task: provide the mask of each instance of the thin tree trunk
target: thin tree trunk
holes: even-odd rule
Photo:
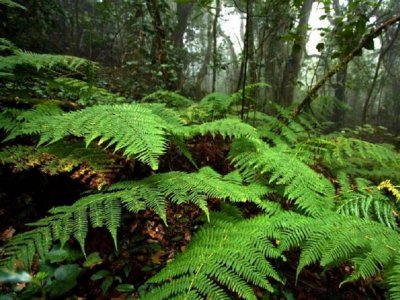
[[[213,62],[212,83],[212,92],[216,91],[215,90],[217,75],[218,54],[217,35],[218,37],[218,21],[220,13],[220,0],[216,0],[215,14],[213,22]]]
[[[204,59],[199,71],[198,74],[195,85],[195,90],[197,95],[201,95],[201,87],[205,77],[206,76],[209,64],[210,64],[212,52],[212,28],[211,23],[212,23],[211,19],[211,15],[209,15],[207,25],[208,23],[207,32],[207,46],[205,52]]]

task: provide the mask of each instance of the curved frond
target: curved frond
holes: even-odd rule
[[[274,290],[271,284],[265,277],[272,278],[276,281],[281,282],[283,281],[268,260],[283,257],[275,245],[280,233],[275,230],[280,221],[264,216],[248,220],[239,220],[223,214],[212,215],[212,223],[202,227],[193,239],[186,251],[177,256],[175,260],[169,264],[160,272],[149,280],[147,284],[151,285],[151,291],[143,295],[143,299],[161,300],[166,299],[188,299],[194,296],[198,299],[231,299],[228,290],[243,299],[257,299],[250,285],[256,285],[271,292]]]

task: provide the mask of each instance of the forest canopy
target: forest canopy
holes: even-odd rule
[[[400,2],[396,0],[200,0],[40,0],[34,1],[0,0],[0,240],[0,299],[400,299],[400,80]]]

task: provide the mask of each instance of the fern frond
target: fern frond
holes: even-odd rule
[[[147,109],[137,104],[131,104],[129,105],[101,106],[90,107],[79,111],[67,113],[57,116],[44,116],[23,123],[21,128],[13,134],[11,134],[11,138],[23,134],[29,134],[36,133],[40,135],[39,145],[47,144],[56,142],[69,135],[73,135],[79,137],[83,137],[87,145],[99,138],[98,145],[106,143],[107,147],[113,146],[115,151],[122,150],[124,155],[129,156],[134,156],[139,160],[150,165],[154,169],[158,169],[158,163],[157,159],[165,150],[165,131],[167,126],[165,122],[160,118]]]
[[[199,104],[199,108],[203,110],[210,115],[214,117],[222,116],[227,113],[228,110],[232,102],[232,98],[228,95],[223,93],[218,92],[214,92],[205,96],[205,97],[201,99]]]
[[[87,82],[81,80],[70,78],[64,77],[60,77],[55,80],[55,82],[59,88],[63,91],[64,97],[76,99],[78,103],[86,106],[91,105],[97,105],[114,104],[123,103],[127,101],[126,97],[119,96],[108,91],[102,88],[97,87]]]
[[[150,94],[144,97],[139,101],[141,102],[154,103],[164,103],[167,107],[180,108],[184,108],[188,107],[193,104],[193,101],[185,97],[174,92],[168,91],[164,91],[160,90]]]
[[[283,281],[267,259],[283,258],[282,254],[278,251],[274,243],[279,237],[279,232],[274,229],[279,222],[263,215],[250,220],[238,220],[220,213],[212,216],[212,223],[202,227],[192,240],[187,250],[179,255],[159,273],[150,279],[147,284],[151,285],[151,291],[143,295],[143,299],[161,300],[166,299],[188,299],[192,297],[199,299],[231,299],[227,291],[233,292],[243,299],[257,299],[252,288],[249,284],[258,286],[272,292],[273,288],[266,277],[272,278],[279,282]]]
[[[386,189],[392,193],[396,200],[400,202],[400,191],[398,188],[398,186],[394,186],[390,181],[391,180],[385,180],[380,183],[378,187],[379,190]]]
[[[317,173],[295,157],[282,152],[279,148],[274,148],[268,147],[262,140],[247,141],[246,147],[242,143],[233,145],[230,157],[235,166],[240,170],[244,177],[253,180],[264,174],[268,176],[268,182],[284,186],[284,196],[295,202],[297,206],[309,214],[313,215],[317,215],[328,209],[332,209],[335,192],[331,183],[322,175]],[[241,147],[243,151],[234,150],[237,146]]]
[[[376,164],[382,166],[400,161],[400,155],[391,148],[385,145],[374,144],[357,139],[338,136],[327,137],[320,137],[312,138],[298,145],[297,149],[300,154],[304,151],[305,152],[314,153],[314,160],[320,160],[332,169],[336,169],[350,164],[361,165],[364,169],[372,164]]]
[[[313,118],[311,122],[307,116],[301,116],[295,120],[292,115],[289,109],[280,107],[279,105],[274,104],[273,107],[276,115],[265,115],[263,120],[258,127],[261,137],[266,138],[270,144],[277,146],[284,144],[291,146],[295,145],[296,143],[305,139],[311,134],[316,134],[318,131],[318,125]]]
[[[34,252],[40,250],[41,256],[45,257],[52,241],[60,241],[62,246],[73,236],[79,243],[83,251],[89,224],[93,227],[105,226],[111,234],[116,246],[117,230],[120,224],[122,206],[134,213],[149,208],[159,215],[166,223],[166,211],[167,199],[177,204],[190,202],[196,204],[208,214],[207,200],[211,198],[236,202],[251,201],[259,205],[262,196],[270,191],[262,185],[255,183],[245,186],[240,179],[239,173],[222,176],[209,168],[204,168],[195,173],[172,172],[151,176],[139,181],[118,183],[101,193],[89,195],[80,199],[70,206],[64,206],[55,208],[50,211],[52,215],[32,224],[36,229],[16,236],[5,248],[10,264],[17,259],[23,262],[26,268],[30,266]],[[35,241],[32,251],[31,240]]]
[[[17,172],[34,168],[39,168],[42,172],[50,175],[54,175],[62,173],[71,173],[71,177],[75,179],[85,179],[86,183],[90,178],[90,185],[100,189],[104,186],[109,184],[108,175],[115,171],[117,167],[114,163],[114,159],[100,148],[93,146],[85,147],[84,143],[78,142],[62,142],[62,141],[43,147],[26,146],[18,145],[4,148],[0,153],[0,164],[8,164],[12,165],[13,170]]]
[[[188,128],[186,135],[188,137],[193,137],[198,135],[202,135],[211,134],[213,137],[219,134],[223,137],[234,138],[248,137],[249,138],[257,138],[258,136],[257,130],[253,127],[249,125],[244,123],[239,119],[223,119],[205,123],[198,125],[193,125]]]
[[[310,265],[319,261],[322,266],[337,265],[347,261],[351,263],[354,267],[354,271],[344,282],[355,280],[361,278],[366,279],[378,273],[383,269],[390,268],[393,260],[399,254],[400,248],[400,236],[398,232],[381,224],[371,221],[354,217],[344,216],[332,213],[328,213],[317,219],[310,218],[301,220],[297,219],[291,224],[286,224],[284,230],[285,236],[281,245],[283,249],[287,249],[301,245],[301,254],[297,272],[297,276],[305,266]]]
[[[385,282],[389,289],[389,293],[390,299],[400,299],[400,254],[398,254],[394,259],[392,267],[388,268],[388,269],[384,274]]]
[[[337,212],[346,215],[352,215],[361,218],[365,218],[377,221],[389,227],[393,228],[397,228],[396,217],[398,215],[396,206],[394,201],[382,194],[374,184],[368,180],[361,178],[357,178],[354,180],[355,184],[351,184],[348,174],[341,172],[338,175],[338,180],[341,190],[337,200]]]
[[[82,68],[95,65],[93,63],[85,59],[72,56],[64,55],[37,54],[20,50],[16,50],[13,55],[7,56],[0,56],[0,71],[5,72],[12,72],[16,67],[21,66],[30,66],[34,68],[38,71],[42,69],[51,69],[57,67],[64,69],[76,71]]]
[[[3,5],[14,8],[19,8],[25,10],[26,10],[26,8],[20,4],[14,1],[10,0],[0,0],[0,4]]]

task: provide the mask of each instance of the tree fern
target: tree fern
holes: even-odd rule
[[[281,278],[267,259],[274,259],[281,258],[282,254],[277,249],[274,242],[279,238],[279,233],[275,228],[280,222],[272,218],[262,216],[249,220],[237,219],[230,213],[229,215],[221,214],[213,214],[211,224],[202,227],[193,239],[187,250],[179,255],[159,273],[150,279],[147,284],[151,286],[151,291],[143,295],[142,299],[160,300],[165,299],[232,299],[229,293],[234,293],[244,299],[257,299],[251,285],[255,285],[272,292],[274,289],[266,277],[282,282]]]

